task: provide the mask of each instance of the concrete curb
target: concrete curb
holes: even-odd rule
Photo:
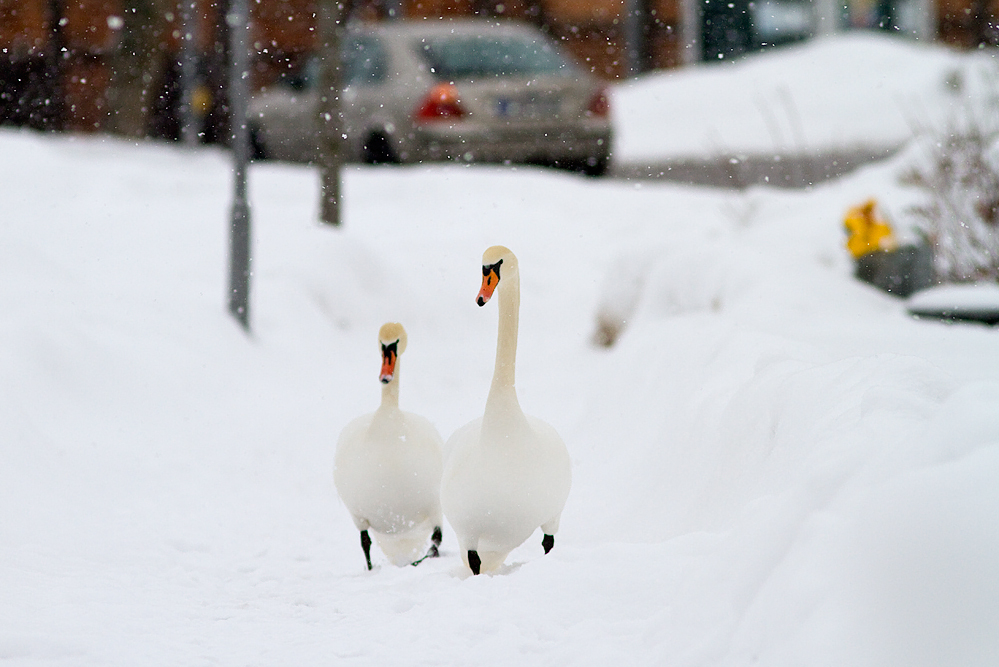
[[[901,146],[896,145],[885,147],[858,147],[800,154],[735,154],[710,157],[678,157],[650,163],[613,163],[609,174],[612,178],[625,179],[661,180],[686,184],[742,189],[756,185],[766,185],[785,188],[803,188],[844,175],[862,166],[888,158],[897,153]]]

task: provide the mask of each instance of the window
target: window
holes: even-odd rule
[[[345,42],[343,52],[343,85],[369,85],[378,83],[384,80],[387,74],[387,55],[381,42],[374,36],[367,35],[348,38]]]
[[[456,36],[422,40],[417,46],[419,52],[436,77],[442,80],[470,79],[486,77],[515,76],[529,76],[547,74],[573,74],[572,65],[547,42],[518,36]]]
[[[387,55],[381,42],[373,36],[354,36],[345,38],[342,49],[342,85],[369,85],[381,82],[387,77]],[[319,79],[320,57],[316,56],[309,59],[302,71],[296,76],[287,75],[282,77],[294,90],[310,89]]]

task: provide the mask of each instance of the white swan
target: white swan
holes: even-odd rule
[[[335,454],[334,481],[338,492],[361,533],[361,543],[368,569],[372,569],[369,530],[373,532],[378,546],[395,565],[416,564],[426,557],[436,557],[442,537],[439,494],[442,471],[442,440],[436,429],[426,418],[399,410],[399,356],[406,350],[407,334],[400,323],[386,323],[378,333],[383,358],[380,379],[383,384],[381,404],[377,411],[354,419],[341,432]],[[419,556],[429,536],[432,543],[426,556]]]
[[[483,257],[483,281],[477,302],[482,307],[497,290],[499,305],[499,330],[494,374],[483,417],[463,426],[450,437],[445,449],[449,452],[442,481],[442,505],[445,515],[456,533],[463,560],[475,575],[501,567],[508,553],[521,544],[540,526],[544,534],[542,543],[546,553],[552,548],[562,512],[571,486],[571,465],[566,447],[554,428],[538,418],[526,416],[520,408],[515,389],[515,362],[519,319],[520,283],[517,257],[502,245],[487,249]]]

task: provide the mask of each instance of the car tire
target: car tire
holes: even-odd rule
[[[250,140],[250,149],[251,159],[261,161],[267,159],[267,152],[260,138],[260,133],[258,128],[251,126],[249,130]]]
[[[583,161],[579,170],[588,177],[599,177],[603,176],[607,173],[609,165],[609,160],[607,156],[601,156],[597,157],[591,157]]]
[[[367,164],[397,164],[399,161],[394,151],[388,138],[382,133],[378,132],[374,132],[369,135],[364,144],[363,149],[363,162]]]

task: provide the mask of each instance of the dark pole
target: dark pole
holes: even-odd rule
[[[971,15],[972,37],[973,39],[972,46],[979,47],[991,44],[991,16],[989,11],[991,3],[987,0],[974,0],[972,3]]]
[[[63,0],[49,0],[48,6],[51,24],[50,29],[51,36],[45,58],[45,77],[48,99],[39,122],[39,127],[48,130],[62,131],[65,126],[64,84],[63,75],[65,68],[65,60],[70,54],[66,47],[66,37],[63,26]]]
[[[388,20],[393,20],[403,18],[404,8],[404,4],[403,0],[385,0],[384,5]]]
[[[234,161],[234,200],[231,213],[230,236],[230,261],[228,309],[245,330],[249,331],[250,243],[250,213],[247,201],[247,167],[249,159],[249,138],[246,121],[249,92],[249,62],[248,39],[249,21],[247,0],[233,0],[227,18],[230,34],[231,55],[230,68],[230,121],[231,143]]]
[[[623,25],[624,46],[626,55],[625,72],[625,77],[635,77],[642,73],[643,39],[642,31],[643,25],[643,3],[639,0],[625,0],[623,7],[625,14],[622,21]]]
[[[341,180],[341,168],[343,160],[342,120],[340,110],[341,88],[340,47],[342,37],[344,18],[347,14],[346,3],[335,0],[321,0],[318,4],[318,26],[321,45],[321,56],[319,77],[318,133],[321,182],[320,221],[336,226],[340,226]]]
[[[195,0],[181,0],[181,47],[180,51],[181,69],[181,99],[180,116],[181,124],[180,133],[183,143],[190,146],[199,143],[198,116],[194,107],[194,92],[199,85],[198,58],[196,51],[198,44],[200,17]]]

